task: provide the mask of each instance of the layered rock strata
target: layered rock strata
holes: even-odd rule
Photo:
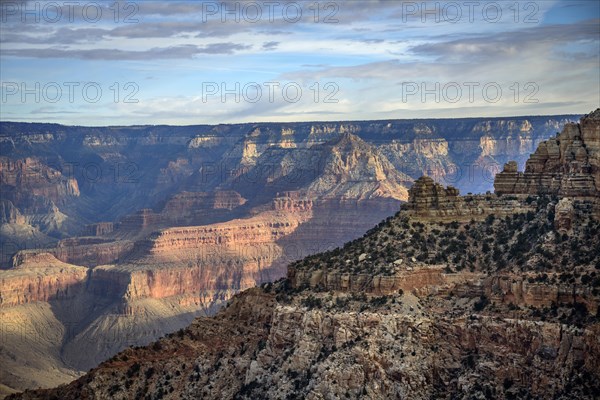
[[[505,165],[504,169],[496,178],[494,185],[496,194],[548,194],[572,197],[596,197],[600,189],[600,131],[600,108],[582,118],[580,123],[568,123],[560,134],[540,144],[535,152],[527,162],[524,172],[518,172],[516,162],[510,162]]]
[[[337,398],[541,398],[594,399],[600,390],[600,327],[597,319],[600,281],[596,271],[600,262],[600,224],[594,204],[599,193],[582,184],[560,183],[556,192],[536,189],[535,178],[525,194],[515,186],[497,195],[459,197],[455,188],[445,188],[424,177],[410,191],[408,204],[395,216],[387,219],[361,237],[339,248],[305,258],[289,266],[287,279],[242,292],[213,318],[198,318],[191,326],[143,348],[125,350],[72,383],[51,390],[26,392],[13,398],[141,398],[152,393],[165,398],[303,398],[310,399]],[[228,223],[206,227],[166,229],[148,238],[146,251],[156,260],[171,247],[183,252],[207,246],[229,246],[236,241],[283,242],[311,224],[297,222],[301,217],[314,222],[321,201],[306,201],[300,193],[275,200],[274,210],[262,211],[239,226],[243,234],[235,233]],[[127,283],[126,298],[172,296],[170,289],[200,276],[165,267],[160,277],[142,273]],[[143,257],[123,270],[115,267],[96,267],[101,276],[146,270]],[[575,170],[576,182],[596,182],[592,168]],[[294,210],[297,226],[275,218],[282,210]],[[586,129],[595,133],[600,121],[592,116],[581,120]],[[246,146],[245,163],[256,162],[256,147]],[[348,193],[347,187],[332,186],[326,190],[331,193]],[[361,204],[361,199],[351,198],[350,207]],[[258,219],[269,213],[269,223]],[[543,168],[539,176],[552,175]],[[530,171],[539,159],[534,156]],[[502,187],[505,175],[496,182]]]
[[[1,279],[0,300],[0,308],[2,308],[35,302],[47,302],[55,300],[66,300],[75,298],[82,289],[88,277],[88,268],[64,263],[56,259],[51,253],[40,253],[22,260],[19,267],[4,272]]]
[[[473,219],[480,220],[492,214],[502,216],[511,215],[518,212],[533,211],[536,206],[530,203],[525,204],[516,197],[499,197],[493,194],[459,196],[458,190],[452,186],[444,187],[429,177],[425,176],[418,179],[409,190],[409,198],[403,209],[415,216],[422,219],[445,221],[451,221],[455,220],[466,221]]]
[[[457,189],[438,186],[431,180],[420,179],[409,194],[406,189],[412,179],[398,168],[404,157],[395,157],[389,147],[372,145],[397,128],[391,123],[387,127],[346,124],[311,126],[308,136],[298,141],[298,130],[252,127],[230,152],[221,147],[229,127],[220,127],[221,136],[201,135],[190,141],[171,136],[160,146],[184,146],[198,153],[160,169],[160,184],[154,189],[166,198],[165,208],[155,207],[121,219],[121,224],[92,227],[89,238],[62,242],[58,248],[102,248],[127,238],[134,244],[125,254],[106,258],[112,264],[92,268],[77,304],[94,304],[97,309],[75,314],[78,318],[64,319],[59,307],[76,309],[62,293],[58,301],[45,297],[65,326],[72,324],[73,332],[63,337],[62,358],[86,369],[131,342],[118,339],[102,342],[102,334],[152,339],[192,317],[199,307],[228,299],[234,292],[283,274],[286,263],[315,252],[312,243],[338,246],[394,212],[402,200],[410,200],[406,211],[416,223],[459,220],[475,229],[478,221],[489,215],[505,216],[536,210],[538,199],[522,204],[520,196],[458,196]],[[568,294],[568,285],[552,284],[549,291],[532,276],[533,282],[508,274],[509,278],[483,280],[485,261],[468,264],[475,253],[449,259],[422,250],[409,255],[424,237],[417,224],[411,230],[406,256],[396,262],[390,237],[399,234],[397,227],[373,243],[364,241],[370,265],[358,263],[341,263],[331,270],[324,259],[317,271],[291,267],[289,279],[272,287],[278,297],[256,289],[215,320],[236,319],[236,323],[224,329],[210,320],[194,334],[208,339],[199,350],[175,344],[172,349],[185,349],[182,359],[171,350],[169,359],[187,366],[171,370],[171,361],[152,367],[154,372],[135,375],[148,362],[131,351],[128,358],[107,364],[114,373],[107,378],[103,371],[53,394],[66,398],[86,396],[78,390],[93,381],[93,392],[107,398],[143,396],[150,391],[174,397],[246,396],[250,398],[299,396],[308,398],[365,396],[427,398],[441,394],[437,387],[451,388],[453,394],[477,392],[478,377],[490,369],[499,371],[488,390],[504,391],[525,386],[523,376],[493,360],[496,342],[508,343],[503,350],[515,355],[511,364],[525,365],[531,354],[553,355],[555,350],[565,361],[552,377],[554,385],[548,390],[546,371],[534,376],[533,394],[566,394],[572,365],[585,365],[585,372],[595,369],[594,330],[586,326],[567,338],[589,353],[583,355],[562,344],[549,350],[536,343],[518,348],[512,344],[522,338],[539,337],[557,327],[554,321],[542,330],[534,322],[508,319],[506,314],[469,317],[473,305],[482,296],[502,307],[583,305],[588,314],[598,308],[592,291],[575,289]],[[472,137],[459,143],[470,148],[475,158],[495,156],[516,149],[522,154],[534,140],[531,123],[505,126],[519,138],[496,139],[489,134],[495,125],[475,124]],[[406,142],[418,149],[417,168],[441,167],[435,178],[447,176],[457,144],[435,138],[435,130],[420,122]],[[129,138],[105,134],[85,136],[84,145],[110,159],[123,148],[136,148]],[[247,212],[246,218],[204,226],[168,227],[179,208],[186,217],[176,224],[199,220],[211,207],[229,217],[231,212]],[[582,219],[583,199],[556,208],[557,226],[566,233]],[[243,167],[215,178],[213,165],[200,165],[212,153]],[[169,192],[170,185],[185,179],[188,190],[180,194]],[[369,273],[380,261],[395,273]],[[76,356],[84,343],[88,345],[91,362]],[[448,253],[459,240],[444,231]],[[367,351],[352,350],[361,337],[367,337]],[[444,358],[428,356],[442,342]],[[158,136],[144,137],[144,147],[163,140]],[[526,376],[547,365],[536,358],[535,368],[527,369]],[[219,189],[223,194],[205,194],[203,185]],[[468,357],[474,353],[491,354],[480,362]],[[234,331],[239,321],[247,321],[244,332]],[[399,334],[412,338],[406,345],[399,343]],[[233,354],[223,337],[234,338]],[[269,174],[259,174],[268,160]],[[227,353],[204,353],[210,347]],[[253,194],[258,186],[265,189],[260,195]],[[41,302],[31,301],[19,306],[33,306]],[[553,343],[563,339],[547,334]],[[165,384],[166,376],[179,384]],[[130,379],[118,382],[121,372]],[[363,131],[365,141],[353,136]],[[427,242],[427,250],[440,243]],[[501,243],[507,251],[512,242]],[[445,153],[436,161],[435,152]],[[291,347],[291,355],[281,353]],[[324,349],[317,344],[332,344]]]

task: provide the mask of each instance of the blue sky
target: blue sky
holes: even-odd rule
[[[80,2],[76,7],[66,2],[2,1],[0,39],[1,120],[88,125],[233,123],[238,122],[460,117],[587,113],[600,105],[600,6],[598,1],[340,1],[118,2]]]

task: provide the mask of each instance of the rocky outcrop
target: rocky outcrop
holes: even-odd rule
[[[555,207],[555,218],[554,222],[556,230],[562,232],[566,232],[570,231],[576,218],[576,214],[572,199],[570,199],[565,197],[560,200]]]
[[[66,239],[59,241],[56,247],[42,249],[26,250],[16,253],[13,259],[13,266],[19,266],[32,257],[35,257],[40,254],[52,254],[56,259],[69,264],[92,267],[110,263],[116,263],[134,249],[134,242],[125,240],[113,241],[97,238],[92,238],[80,237]]]
[[[140,313],[144,312],[143,306],[136,305],[140,300],[149,299],[163,299],[174,298],[179,304],[194,305],[198,308],[209,307],[215,303],[228,300],[232,295],[240,291],[256,285],[256,281],[252,279],[252,271],[245,271],[240,267],[231,268],[225,263],[219,265],[216,261],[210,268],[200,265],[193,267],[186,266],[163,268],[134,266],[130,265],[118,266],[104,266],[98,267],[93,270],[90,282],[90,290],[97,295],[119,298],[123,305],[121,312],[125,315],[135,315],[136,310]]]
[[[149,229],[154,229],[162,225],[165,220],[164,216],[149,209],[142,209],[134,214],[128,215],[119,220],[118,224],[118,228],[123,231],[136,233],[146,231]]]
[[[216,191],[214,192],[182,192],[177,194],[168,200],[161,213],[168,221],[177,224],[184,224],[193,225],[206,221],[210,221],[207,217],[215,219],[219,216],[223,218],[227,216],[229,212],[246,203],[246,200],[238,193],[234,191]]]
[[[592,291],[586,288],[565,284],[553,284],[538,282],[531,279],[531,282],[525,277],[513,274],[508,275],[497,275],[485,280],[482,285],[484,294],[492,301],[499,303],[512,304],[522,306],[530,306],[538,308],[548,307],[567,304],[582,304],[588,309],[591,314],[596,314],[598,310],[598,297],[593,295]]]
[[[409,266],[397,266],[393,275],[355,274],[324,270],[310,271],[289,268],[287,277],[292,288],[310,288],[336,292],[367,293],[374,295],[389,295],[405,292],[412,292],[421,296],[432,294],[438,295],[454,293],[466,298],[477,298],[484,295],[494,302],[527,307],[531,306],[538,308],[569,304],[583,304],[592,315],[597,313],[599,300],[590,289],[566,284],[554,284],[537,282],[533,279],[516,274],[497,275],[486,278],[484,274],[470,273],[447,273],[443,266]]]
[[[328,198],[335,197],[354,199],[360,199],[377,197],[407,200],[407,187],[413,182],[412,178],[395,168],[387,158],[378,149],[352,134],[344,133],[341,137],[323,146],[325,151],[322,169],[312,182],[307,186],[307,192],[317,194]]]
[[[434,182],[430,177],[424,176],[416,181],[409,191],[409,196],[408,203],[417,213],[432,210],[430,209],[449,210],[456,209],[459,201],[459,190],[449,185],[446,189],[440,184]]]
[[[83,233],[84,236],[101,236],[109,234],[113,232],[114,228],[114,223],[110,222],[98,222],[98,223],[86,225],[85,229]]]
[[[73,299],[81,291],[88,275],[88,269],[59,261],[52,255],[47,252],[28,256],[18,254],[18,267],[4,272],[1,277],[0,296],[0,307],[9,307],[34,302],[47,302],[55,300],[62,300]]]
[[[127,255],[134,247],[134,242],[125,240],[104,243],[90,244],[81,244],[80,238],[75,240],[59,243],[58,247],[50,250],[59,260],[78,265],[83,265],[91,267],[104,264],[117,263]]]
[[[15,203],[20,203],[25,196],[38,196],[46,198],[57,204],[64,204],[67,199],[71,197],[78,197],[80,193],[77,180],[73,177],[65,176],[57,169],[43,163],[40,159],[33,157],[29,157],[22,159],[13,160],[6,157],[0,157],[0,182],[5,192],[2,197],[7,198]]]
[[[530,203],[524,204],[516,198],[503,198],[492,194],[459,196],[458,190],[451,186],[445,188],[429,177],[425,176],[418,179],[409,191],[409,201],[402,206],[403,210],[418,218],[425,220],[448,221],[468,221],[472,219],[480,220],[490,215],[506,216],[520,212],[533,211],[535,206]]]
[[[525,172],[517,172],[516,163],[512,162],[506,164],[502,173],[498,174],[495,183],[495,190],[497,194],[548,194],[572,197],[596,197],[600,191],[600,184],[597,180],[600,176],[600,126],[598,122],[600,118],[600,109],[583,117],[579,124],[567,124],[560,134],[540,144],[535,152],[526,163]]]
[[[17,224],[21,225],[27,223],[25,218],[14,205],[11,201],[7,200],[2,200],[0,203],[0,224]]]
[[[442,267],[398,267],[396,273],[392,276],[333,272],[329,273],[323,270],[313,271],[299,271],[292,267],[288,268],[287,277],[292,287],[296,288],[309,287],[314,288],[318,287],[329,291],[363,293],[368,293],[380,295],[388,295],[404,291],[409,291],[432,287],[441,287],[449,284],[450,280],[447,280]]]
[[[291,216],[272,214],[265,214],[258,217],[242,220],[236,220],[220,224],[216,224],[207,226],[172,228],[164,230],[156,234],[151,240],[150,253],[156,255],[166,252],[175,252],[180,250],[196,248],[205,245],[240,245],[249,244],[272,243],[295,230],[301,221]]]
[[[314,200],[312,199],[306,194],[299,192],[286,192],[284,193],[278,193],[276,197],[273,201],[273,209],[276,211],[293,212],[291,213],[299,212],[308,211],[312,210]]]
[[[597,191],[600,191],[600,122],[600,108],[595,111],[585,116],[580,122],[581,139],[582,143],[585,143],[585,149],[590,169],[589,170],[593,176],[595,181]],[[578,151],[581,160],[583,151]]]

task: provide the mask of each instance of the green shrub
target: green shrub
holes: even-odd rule
[[[474,303],[474,310],[476,311],[480,311],[484,310],[487,305],[488,305],[489,301],[485,295],[482,295],[478,301]]]

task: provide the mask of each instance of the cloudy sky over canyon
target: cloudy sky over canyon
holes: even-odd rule
[[[423,2],[360,1],[328,2],[80,2],[76,7],[67,2],[2,1],[0,78],[2,82],[2,120],[92,125],[121,124],[188,124],[269,121],[336,120],[583,113],[599,106],[600,5],[597,1]]]

